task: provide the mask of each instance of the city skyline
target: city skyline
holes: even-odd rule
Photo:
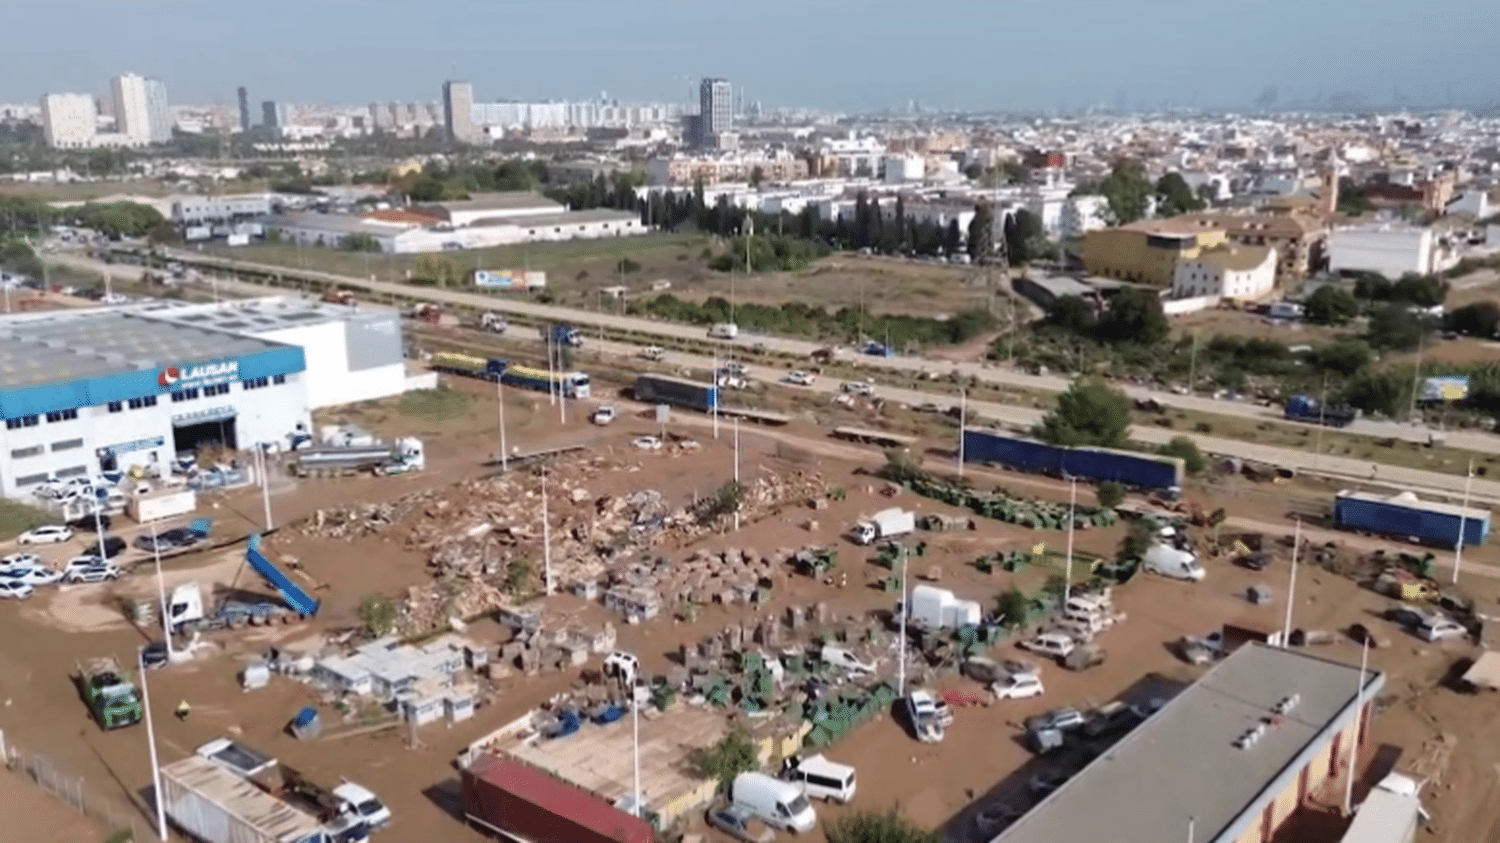
[[[277,100],[358,104],[375,100],[432,100],[444,79],[469,79],[477,101],[596,98],[601,89],[624,101],[693,101],[700,77],[729,77],[748,102],[847,110],[881,109],[915,100],[932,109],[983,110],[1236,106],[1252,104],[1274,89],[1279,104],[1341,97],[1356,104],[1490,104],[1500,93],[1484,76],[1486,35],[1500,19],[1500,7],[1477,0],[1446,0],[1416,8],[1386,0],[1323,0],[1299,5],[1295,22],[1278,15],[1222,21],[1187,0],[1139,0],[1131,4],[1062,0],[1040,7],[960,1],[918,31],[892,28],[888,15],[853,16],[844,0],[807,5],[771,0],[752,6],[707,6],[674,0],[640,0],[627,8],[588,0],[559,0],[520,11],[463,0],[437,0],[421,7],[433,19],[463,17],[467,24],[432,44],[410,43],[409,30],[390,26],[391,15],[369,15],[371,5],[396,7],[396,0],[328,0],[314,9],[271,0],[246,19],[240,7],[155,1],[152,15],[89,5],[90,27],[73,31],[84,9],[77,0],[12,9],[11,22],[21,30],[67,32],[72,48],[65,66],[36,38],[14,45],[0,100],[31,101],[48,92],[96,93],[97,80],[131,69],[167,81],[176,102],[234,104],[238,85],[277,93]],[[519,26],[532,33],[495,51],[494,33]],[[327,47],[336,32],[337,43],[363,46],[334,52]],[[280,25],[284,12],[300,21],[294,30]],[[1465,21],[1462,27],[1435,27],[1441,21]],[[1438,53],[1441,63],[1418,59]]]

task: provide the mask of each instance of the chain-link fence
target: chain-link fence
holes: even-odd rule
[[[106,830],[106,842],[111,843],[128,843],[137,839],[136,815],[133,810],[110,802],[89,792],[82,778],[67,772],[43,754],[29,751],[14,744],[5,733],[0,732],[0,756],[9,770],[19,773],[78,812],[101,822]]]

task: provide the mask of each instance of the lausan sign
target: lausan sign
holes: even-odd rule
[[[225,361],[221,362],[181,367],[168,367],[162,370],[157,378],[159,386],[171,390],[177,390],[231,382],[238,379],[238,361]]]

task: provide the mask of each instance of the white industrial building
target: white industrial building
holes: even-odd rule
[[[1175,267],[1172,290],[1173,297],[1182,299],[1206,297],[1220,299],[1255,300],[1267,295],[1274,290],[1277,254],[1274,248],[1262,246],[1225,245],[1205,250],[1195,258],[1180,261]]]
[[[1327,244],[1330,271],[1337,273],[1358,271],[1375,272],[1394,279],[1406,273],[1430,274],[1438,268],[1436,238],[1431,228],[1410,226],[1382,225],[1365,227],[1335,228],[1328,233]]]
[[[158,467],[207,443],[237,450],[257,442],[289,445],[293,436],[311,431],[311,411],[320,407],[399,394],[406,387],[399,316],[391,312],[356,312],[346,308],[280,298],[221,305],[155,304],[83,311],[15,314],[0,317],[0,415],[5,421],[4,442],[0,444],[0,494],[18,496],[49,480],[93,475],[102,470]]]
[[[272,194],[245,194],[224,196],[181,196],[173,199],[169,216],[173,223],[179,225],[224,224],[270,214],[272,209]]]
[[[897,184],[909,182],[919,182],[924,180],[926,176],[926,159],[919,155],[904,154],[902,155],[888,155],[884,157],[882,175],[884,182],[888,184]]]
[[[454,228],[466,227],[494,220],[557,214],[568,210],[565,206],[539,194],[523,191],[482,194],[466,200],[432,203],[418,206],[414,209],[442,220]]]

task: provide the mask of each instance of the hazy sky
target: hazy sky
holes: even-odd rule
[[[1499,101],[1500,0],[1242,0],[1233,3],[1193,0],[645,0],[148,0],[120,3],[97,0],[0,0],[5,59],[0,78],[0,101],[34,100],[45,91],[106,92],[111,75],[130,70],[163,78],[175,103],[233,102],[237,85],[249,86],[251,99],[361,103],[373,100],[437,99],[443,78],[469,78],[478,99],[615,97],[630,100],[686,100],[689,76],[723,75],[765,104],[872,109],[918,99],[925,108],[1048,108],[1145,103],[1208,106],[1249,104],[1268,86],[1278,86],[1281,100],[1356,91],[1376,103],[1391,103],[1398,87],[1407,101]]]

